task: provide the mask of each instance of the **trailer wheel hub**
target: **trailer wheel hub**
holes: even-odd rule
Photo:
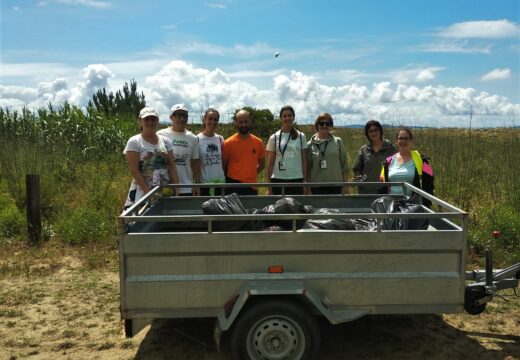
[[[248,335],[248,351],[252,356],[254,353],[254,359],[299,359],[305,348],[305,340],[303,331],[299,325],[290,319],[282,316],[269,316],[259,320],[251,329]]]

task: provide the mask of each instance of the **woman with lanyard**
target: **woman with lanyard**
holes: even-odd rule
[[[275,183],[301,183],[307,180],[307,158],[306,156],[307,142],[305,135],[294,128],[295,112],[291,106],[287,105],[280,109],[280,119],[282,124],[282,128],[274,134],[270,136],[266,148],[268,156],[268,181]],[[293,195],[300,195],[304,193],[303,187],[286,187],[283,193]],[[268,194],[281,194],[283,188],[279,187],[268,188]]]
[[[313,135],[308,143],[307,151],[309,182],[339,182],[348,181],[348,164],[344,146],[341,138],[335,136],[330,132],[333,128],[333,117],[328,113],[321,113],[316,119],[314,127],[318,132]],[[311,187],[310,193],[315,194],[341,194],[343,190],[341,186],[321,186],[319,187]],[[346,186],[343,192],[348,193],[348,189]]]

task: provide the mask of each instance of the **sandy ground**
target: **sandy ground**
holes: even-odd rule
[[[209,359],[229,359],[229,351],[225,343],[222,352],[217,352],[212,336],[214,319],[195,319],[156,321],[132,339],[125,339],[119,316],[119,279],[116,270],[85,270],[82,260],[68,255],[46,263],[44,259],[39,259],[37,264],[28,264],[22,273],[9,271],[9,254],[3,254],[0,267],[0,359]],[[520,359],[520,299],[511,297],[506,301],[497,298],[489,306],[485,313],[475,317],[465,314],[447,315],[401,316],[369,316],[353,322],[336,326],[320,321],[322,339],[320,359]]]

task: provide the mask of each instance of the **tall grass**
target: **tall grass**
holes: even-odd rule
[[[117,225],[117,219],[131,179],[122,151],[128,138],[139,131],[135,119],[107,117],[94,113],[85,113],[79,108],[65,104],[61,107],[41,109],[36,113],[25,110],[16,113],[0,109],[0,197],[14,199],[22,214],[25,200],[25,174],[36,173],[42,176],[42,198],[44,221],[48,223],[57,237],[68,243],[102,242],[113,241]],[[429,156],[436,176],[436,195],[470,213],[469,240],[471,250],[480,255],[489,239],[489,233],[497,227],[504,234],[496,243],[498,260],[503,262],[520,261],[520,160],[520,129],[465,130],[461,129],[416,129],[414,133],[414,147]],[[336,129],[336,135],[342,137],[346,146],[350,167],[360,146],[367,142],[362,129]],[[226,137],[235,132],[233,124],[222,125],[218,132]],[[6,216],[20,226],[20,217],[11,209]],[[299,126],[309,139],[314,132],[313,126]],[[385,129],[385,137],[394,141],[397,129]],[[190,130],[196,132],[201,128],[193,123]],[[259,177],[265,180],[265,172]]]

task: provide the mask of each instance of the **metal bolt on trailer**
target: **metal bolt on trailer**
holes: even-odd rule
[[[233,359],[316,359],[319,355],[319,333],[316,323],[316,315],[322,316],[333,324],[351,321],[369,314],[412,314],[469,312],[478,313],[498,290],[518,286],[518,265],[502,270],[480,271],[466,272],[467,213],[407,183],[388,183],[401,186],[433,202],[435,211],[423,207],[423,213],[374,213],[369,206],[380,194],[299,195],[291,196],[302,204],[336,210],[329,214],[300,213],[296,214],[253,214],[207,215],[202,212],[202,203],[213,197],[161,197],[159,187],[154,188],[137,203],[122,214],[119,247],[120,253],[121,314],[127,336],[133,336],[154,319],[173,318],[212,317],[216,319],[215,338],[218,347],[222,332],[229,332]],[[312,230],[301,228],[301,223],[311,219],[362,220],[376,224],[369,230]],[[259,222],[282,222],[291,226],[281,231],[260,231],[244,228],[234,231],[222,231],[222,224],[238,225]],[[245,209],[260,209],[282,199],[284,195],[239,196]],[[419,230],[387,230],[383,224],[392,219],[408,220],[413,219],[428,220],[428,228]],[[228,184],[234,187],[287,187],[296,185],[264,183],[260,184]],[[358,183],[313,183],[312,186],[357,186]],[[476,283],[465,285],[472,277]],[[172,189],[180,185],[167,185]]]

